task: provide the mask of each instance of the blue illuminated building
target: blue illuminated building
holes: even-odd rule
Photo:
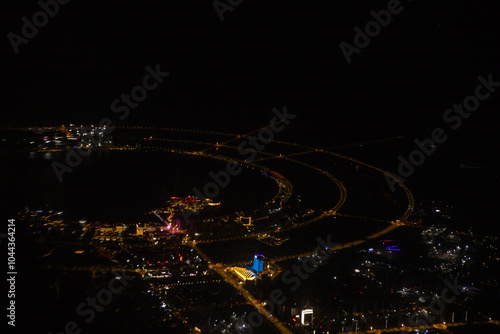
[[[263,271],[264,257],[262,254],[256,254],[255,253],[254,258],[253,266],[249,268],[251,270],[257,273],[259,273]]]

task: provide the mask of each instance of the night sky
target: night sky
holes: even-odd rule
[[[363,28],[373,18],[369,12],[387,9],[387,1],[243,1],[231,11],[224,11],[222,22],[211,1],[146,2],[142,1],[72,1],[60,7],[58,13],[26,44],[20,44],[16,55],[6,35],[10,32],[21,35],[23,15],[31,22],[41,6],[34,1],[20,3],[10,0],[6,5],[2,27],[5,59],[2,63],[5,83],[1,123],[7,125],[48,125],[97,123],[106,116],[119,125],[160,125],[170,127],[217,129],[244,133],[270,122],[272,108],[287,105],[289,111],[299,116],[285,137],[326,147],[333,145],[394,136],[427,136],[433,128],[441,126],[444,111],[474,92],[478,76],[491,74],[500,81],[497,14],[493,9],[474,1],[401,1],[402,13],[392,15],[391,22],[381,30],[359,54],[352,54],[352,62],[348,64],[339,46],[342,41],[354,45],[355,27]],[[454,137],[462,141],[477,140],[481,145],[498,140],[495,121],[498,112],[499,96],[494,94],[464,124]],[[110,109],[111,102],[142,82],[146,67],[157,65],[171,75],[122,121]]]

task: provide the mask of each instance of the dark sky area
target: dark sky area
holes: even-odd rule
[[[461,0],[401,1],[402,13],[392,16],[391,22],[358,54],[352,54],[352,62],[348,64],[339,46],[342,41],[353,45],[355,25],[364,30],[365,23],[374,20],[369,11],[386,9],[388,1],[339,0],[335,1],[243,1],[231,11],[226,11],[221,22],[212,1],[73,1],[59,7],[59,11],[28,43],[20,45],[16,55],[6,35],[11,32],[21,35],[22,17],[32,18],[41,8],[36,1],[9,1],[4,4],[2,30],[4,95],[0,120],[3,125],[46,125],[76,123],[91,124],[107,116],[122,125],[160,125],[169,127],[202,128],[245,132],[270,122],[272,108],[287,105],[289,112],[299,115],[286,136],[328,141],[317,146],[396,136],[424,136],[443,123],[442,116],[445,110],[474,92],[478,76],[491,74],[500,81],[498,37],[498,15],[494,8],[482,2]],[[142,82],[146,66],[157,65],[171,75],[121,122],[111,110],[111,102]],[[498,140],[496,126],[500,91],[480,106],[457,133],[457,137],[479,136],[482,143]]]

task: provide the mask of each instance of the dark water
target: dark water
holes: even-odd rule
[[[413,171],[404,181],[405,185],[411,190],[417,203],[422,200],[431,201],[442,201],[454,206],[455,210],[454,220],[462,226],[472,226],[474,230],[482,232],[496,232],[499,221],[497,210],[497,197],[500,190],[500,174],[497,151],[479,142],[456,141],[450,140],[425,159],[420,166],[415,166]],[[398,174],[399,161],[398,156],[408,159],[409,155],[418,147],[413,143],[414,137],[408,137],[403,139],[383,143],[351,147],[339,150],[344,154],[374,165],[392,173]],[[475,163],[479,168],[461,168],[461,164]]]
[[[106,222],[134,222],[144,218],[144,212],[165,206],[166,201],[172,196],[184,196],[192,195],[194,186],[203,192],[203,187],[212,180],[209,175],[210,170],[216,173],[225,169],[225,161],[166,153],[136,152],[115,152],[95,151],[70,173],[63,174],[63,181],[59,182],[51,165],[54,160],[62,161],[63,155],[40,155],[34,156],[20,155],[4,157],[1,169],[2,193],[2,211],[12,213],[29,206],[33,210],[51,209],[64,211],[64,217],[76,219],[100,220]],[[254,208],[273,198],[278,188],[273,180],[263,177],[257,170],[245,169],[240,175],[232,177],[228,186],[220,191],[215,200],[223,202],[219,212],[223,213]]]
[[[201,190],[211,179],[208,174],[211,170],[217,172],[225,168],[225,162],[212,159],[166,153],[138,152],[102,152],[95,152],[71,173],[63,174],[63,182],[59,182],[51,165],[54,160],[64,161],[64,154],[40,155],[2,155],[0,165],[0,176],[2,200],[0,206],[2,212],[10,215],[28,206],[32,209],[51,209],[64,211],[67,218],[111,221],[134,222],[144,218],[143,213],[163,206],[171,196],[186,196],[193,193],[194,186]],[[494,228],[498,220],[496,209],[496,196],[500,188],[500,179],[496,154],[475,143],[449,142],[434,153],[406,179],[405,183],[413,193],[416,200],[445,200],[457,208],[456,218],[463,224],[486,230]],[[272,180],[261,177],[259,172],[246,169],[240,176],[232,177],[229,185],[216,199],[222,201],[221,213],[254,208],[273,197],[278,189]],[[336,151],[369,163],[397,174],[399,154],[406,158],[416,147],[412,142],[414,138],[408,137],[400,140],[347,147]],[[289,171],[290,166],[270,166],[290,178],[294,174]],[[460,168],[461,163],[477,162],[485,168],[475,169]],[[292,178],[296,187],[301,178]]]

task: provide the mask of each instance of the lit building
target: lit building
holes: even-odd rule
[[[303,325],[307,325],[311,323],[312,323],[313,315],[313,309],[305,309],[301,311],[301,324]]]
[[[256,254],[255,253],[254,258],[253,266],[249,268],[251,270],[257,273],[259,273],[263,271],[264,260],[264,256],[261,254]]]
[[[239,267],[232,267],[233,272],[240,278],[244,281],[251,280],[255,280],[256,276],[256,274],[249,270],[245,268]]]
[[[146,230],[146,225],[143,227],[142,227],[138,225],[136,225],[136,234],[141,236],[145,234],[144,233]]]

